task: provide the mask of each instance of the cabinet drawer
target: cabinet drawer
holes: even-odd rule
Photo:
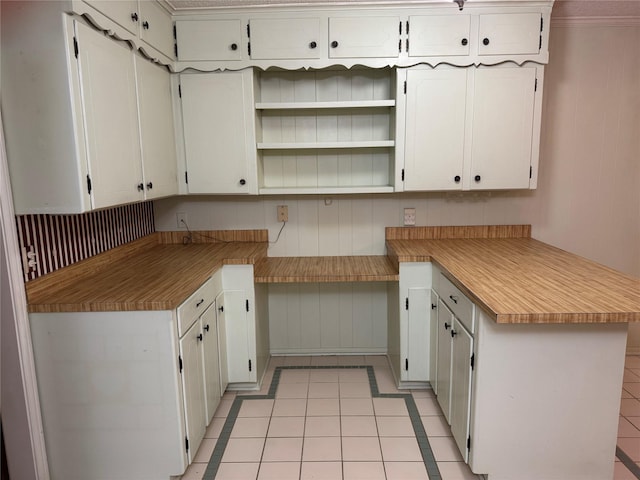
[[[398,57],[400,46],[400,36],[399,32],[400,18],[396,16],[383,17],[338,17],[329,19],[329,58],[349,58]]]
[[[215,289],[215,284],[210,278],[184,302],[177,308],[178,328],[178,334],[181,338],[183,335],[201,314],[204,313],[208,306],[212,304],[215,299],[216,292]]]
[[[316,59],[321,57],[320,38],[320,18],[292,18],[270,19],[251,19],[249,23],[250,28],[251,58],[260,60],[279,59]]]
[[[470,46],[470,15],[431,15],[409,16],[410,33],[409,38],[409,48],[408,52],[410,57],[419,56],[449,56],[468,55]]]
[[[184,20],[175,22],[178,47],[178,60],[183,61],[189,61],[226,60],[233,61],[242,59],[242,28],[240,20],[230,19],[232,20]]]
[[[462,324],[473,334],[474,332],[474,305],[452,282],[441,273],[440,272],[439,284],[439,288],[438,292],[441,298],[449,307]]]
[[[540,52],[541,18],[540,13],[525,13],[523,14],[490,14],[480,15],[479,26],[478,51],[479,55],[493,55],[500,54],[504,55],[535,54]]]

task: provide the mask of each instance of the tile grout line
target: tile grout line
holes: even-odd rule
[[[275,366],[269,390],[267,395],[236,395],[216,444],[205,471],[202,480],[214,480],[221,463],[221,461],[243,401],[246,400],[275,399],[276,392],[278,387],[282,370],[307,369],[358,369],[365,368],[367,372],[372,398],[403,398],[405,402],[414,431],[414,434],[420,450],[429,480],[441,480],[442,478],[416,406],[411,393],[380,393],[378,388],[373,365],[323,365],[289,366]],[[265,443],[267,438],[265,434]]]

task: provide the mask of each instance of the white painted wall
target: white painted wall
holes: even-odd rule
[[[450,225],[532,223],[533,237],[640,278],[640,58],[636,50],[640,42],[640,24],[618,20],[611,23],[556,24],[552,26],[550,45],[550,63],[546,69],[539,183],[537,190],[486,194],[406,194],[317,197],[178,197],[155,202],[156,229],[176,230],[175,212],[186,212],[191,229],[268,228],[273,242],[280,227],[276,218],[276,205],[289,205],[289,220],[278,243],[269,246],[270,256],[384,254],[384,226],[400,226],[403,207],[416,207],[417,225]],[[640,328],[630,328],[629,348],[640,352]]]

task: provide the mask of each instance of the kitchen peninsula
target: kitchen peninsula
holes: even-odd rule
[[[109,326],[108,310],[127,317],[117,325],[134,324],[143,312],[166,311],[170,320],[194,297],[189,295],[227,266],[248,268],[256,285],[245,285],[247,312],[257,315],[242,333],[262,359],[253,356],[254,376],[235,385],[243,388],[259,385],[269,351],[267,286],[272,282],[320,282],[387,281],[391,292],[403,281],[403,266],[414,263],[428,265],[431,295],[442,294],[442,299],[423,311],[423,321],[431,325],[422,343],[435,374],[427,378],[436,388],[439,399],[446,395],[436,381],[441,362],[436,354],[443,339],[466,332],[471,340],[468,358],[460,364],[468,369],[466,397],[462,399],[464,441],[458,444],[474,472],[488,474],[489,480],[607,478],[612,475],[627,329],[626,322],[640,321],[640,281],[530,238],[530,226],[499,226],[491,227],[423,227],[386,229],[388,257],[311,257],[290,260],[266,257],[266,231],[247,233],[246,242],[183,244],[182,233],[157,233],[115,250],[28,284],[29,307],[35,336],[37,370],[46,369],[50,380],[60,376],[54,369],[64,363],[46,356],[56,349],[47,344],[70,317],[79,316],[73,332],[92,341],[92,328],[77,328],[84,322]],[[71,414],[77,406],[56,397],[55,381],[40,379],[47,439],[55,427],[53,412],[66,409]],[[229,316],[219,345],[228,344],[220,365],[227,363],[230,383],[238,357],[234,356],[238,339],[229,335]],[[456,377],[461,371],[454,367],[450,374],[452,425],[455,434]],[[178,332],[171,333],[169,346],[168,365],[176,365]],[[438,326],[442,311],[451,317],[454,327],[443,334],[432,328]],[[179,474],[188,463],[187,454],[178,452],[176,463],[166,473]],[[389,314],[390,362],[394,364],[391,345],[396,314]],[[459,305],[470,305],[470,323],[465,323]],[[177,391],[176,407],[186,401],[188,394]],[[210,236],[227,240],[234,236],[212,231]],[[51,448],[53,466],[57,455],[63,455],[61,450]],[[171,382],[180,384],[180,373],[176,368]],[[452,311],[444,304],[450,291]],[[82,375],[65,384],[81,383]],[[100,347],[109,350],[109,339]]]

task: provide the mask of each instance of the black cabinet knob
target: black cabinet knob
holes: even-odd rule
[[[239,180],[240,185],[244,186],[246,184],[246,180],[242,178],[242,179]]]
[[[468,40],[467,38],[463,38],[461,41],[461,44],[464,46],[468,45]]]
[[[489,45],[490,41],[489,39],[485,37],[482,42],[485,46]]]
[[[451,325],[445,322],[444,325],[445,330],[449,329],[451,326]]]
[[[476,175],[474,178],[475,182],[479,182],[481,181],[481,177],[480,175]]]
[[[143,29],[144,29],[148,30],[150,27],[150,25],[148,21],[143,21],[142,25]]]
[[[202,328],[207,332],[209,332],[210,328],[209,324],[206,325]]]
[[[309,47],[311,49],[315,49],[317,47],[317,43],[315,41],[311,41],[313,42],[310,42]]]
[[[131,14],[131,19],[133,22],[137,22],[139,18],[137,13],[135,12]]]
[[[224,312],[224,307],[223,305],[218,308],[218,309],[220,312]]]
[[[431,309],[436,309],[437,307],[437,305],[435,304],[431,304]]]
[[[146,186],[149,190],[153,188],[153,186],[152,182],[148,182]]]
[[[333,48],[337,48],[339,44],[338,42],[334,40],[334,41],[331,42],[331,47]]]
[[[238,49],[238,45],[236,43],[232,43],[230,46],[230,47],[232,51],[236,51]]]
[[[197,338],[199,341],[203,341],[203,336],[201,332],[197,337]]]
[[[461,181],[461,177],[458,175],[457,174],[454,178],[454,182],[457,183],[459,183]]]
[[[144,189],[144,185],[143,183],[139,183],[137,186],[138,191],[143,191]]]
[[[456,331],[452,329],[451,332],[451,336],[452,338],[456,336],[454,335],[457,335],[457,332]]]

